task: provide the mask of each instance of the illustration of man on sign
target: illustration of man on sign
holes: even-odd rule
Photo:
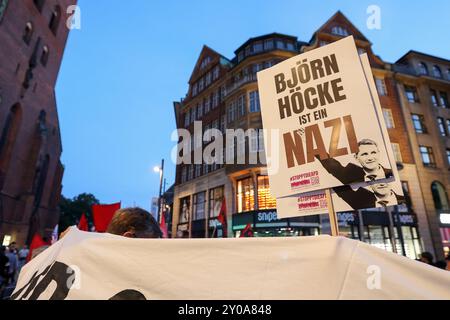
[[[378,184],[374,184],[370,186],[370,190],[365,188],[359,188],[355,191],[349,186],[345,186],[333,188],[333,191],[353,209],[355,210],[371,208],[383,208],[405,203],[405,196],[397,195],[390,184],[386,183],[380,183]]]
[[[323,160],[317,157],[326,170],[344,184],[350,184],[358,181],[361,182],[368,182],[385,179],[393,177],[393,173],[392,170],[384,168],[380,163],[380,151],[376,142],[370,139],[363,139],[358,143],[359,151],[355,155],[356,160],[360,163],[361,167],[355,164],[351,163],[344,167],[340,162],[335,159],[331,158]]]

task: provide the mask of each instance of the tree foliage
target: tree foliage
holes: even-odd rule
[[[59,229],[61,232],[65,230],[69,227],[78,224],[83,213],[85,214],[88,221],[89,227],[93,227],[92,210],[92,205],[96,204],[100,204],[99,200],[92,194],[84,193],[70,199],[62,196],[59,206],[61,212],[59,224]]]

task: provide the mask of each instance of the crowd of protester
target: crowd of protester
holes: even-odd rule
[[[25,245],[19,250],[17,246],[16,242],[12,242],[9,246],[1,246],[0,249],[0,298],[3,298],[4,292],[10,291],[14,288],[19,274],[21,269],[26,263],[27,258],[29,253],[29,248]]]

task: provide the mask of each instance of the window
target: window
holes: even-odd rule
[[[288,42],[287,45],[287,50],[291,51],[295,51],[295,46],[292,42]]]
[[[450,134],[450,121],[448,118],[446,121],[447,126],[447,130]]]
[[[414,87],[409,86],[405,86],[405,90],[406,96],[407,98],[410,103],[418,103],[419,101],[419,97],[418,99],[416,88]]]
[[[244,179],[237,182],[237,205],[238,213],[246,212],[250,211],[255,210],[254,196],[254,192],[253,179],[251,178],[246,178],[248,179]]]
[[[277,49],[284,49],[285,47],[285,45],[283,41],[282,40],[278,40],[277,39],[276,44]]]
[[[198,90],[199,92],[203,91],[204,87],[204,78],[201,78],[198,83]]]
[[[246,113],[246,97],[245,95],[241,95],[238,99],[237,106],[239,117],[244,116]]]
[[[274,46],[274,43],[272,39],[268,39],[270,40],[265,40],[264,43],[264,50],[272,50]]]
[[[196,96],[198,92],[198,85],[196,82],[192,87],[192,96]]]
[[[344,28],[340,26],[336,26],[332,28],[332,33],[336,35],[344,36],[348,36],[349,35],[348,31]]]
[[[447,69],[446,74],[447,72],[447,80],[450,80],[450,69]],[[1,18],[0,16],[0,20],[1,22]],[[1,17],[1,12],[0,15]]]
[[[431,89],[430,88],[430,92],[432,104],[434,107],[438,107],[439,105],[439,103],[437,93],[435,90]]]
[[[190,219],[190,198],[189,196],[187,197],[180,199],[180,214],[179,223],[188,223]]]
[[[258,112],[260,112],[260,106],[259,95],[258,91],[253,91],[249,93],[250,107],[250,109],[249,107],[251,113]]]
[[[222,202],[224,201],[224,188],[223,186],[212,189],[210,189],[209,194],[209,216],[210,218],[214,218],[218,217],[219,214],[222,206]]]
[[[263,51],[263,43],[261,42],[257,42],[253,44],[253,53],[258,53]]]
[[[42,65],[45,66],[47,65],[49,57],[49,50],[47,46],[44,46],[43,49],[41,57],[41,61],[40,59]]]
[[[442,137],[443,136],[447,136],[447,132],[445,124],[444,119],[440,117],[437,118],[437,119],[439,131]]]
[[[206,87],[210,85],[212,81],[212,76],[211,72],[208,72],[205,77],[205,85]]]
[[[196,119],[196,109],[194,106],[191,110],[191,117],[190,122],[193,123]]]
[[[244,51],[240,51],[238,54],[238,62],[241,62],[244,58]]]
[[[362,55],[366,53],[366,50],[363,48],[358,48],[357,50],[359,55]]]
[[[213,73],[213,80],[215,80],[219,78],[220,72],[220,68],[221,67],[217,66],[215,68],[214,66]]]
[[[188,176],[187,180],[191,180],[193,179],[194,171],[194,165],[190,164],[192,165],[189,165]],[[191,145],[194,145],[194,143],[191,143]]]
[[[33,31],[33,26],[31,22],[28,22],[26,25],[23,36],[23,41],[28,45],[30,44],[34,30]]]
[[[433,151],[431,147],[421,146],[420,147],[420,151],[422,159],[424,166],[429,167],[435,167],[436,165],[436,164]]]
[[[427,129],[425,125],[424,117],[423,115],[413,114],[412,115],[412,119],[413,123],[416,133],[424,134],[428,133]]]
[[[395,143],[391,143],[394,155],[396,162],[400,163],[404,162],[403,161],[399,144]]]
[[[40,13],[41,11],[42,13],[42,9],[44,5],[45,0],[33,0],[34,4]]]
[[[229,104],[228,109],[228,123],[235,121],[235,102],[233,102]]]
[[[387,95],[387,91],[385,83],[385,80],[381,78],[376,78],[376,84],[377,90],[380,96],[385,96]]]
[[[437,78],[442,78],[442,74],[441,70],[438,66],[434,65],[436,66],[433,66],[433,76]]]
[[[393,117],[392,112],[390,109],[383,108],[383,113],[385,122],[388,129],[396,128],[395,127],[394,121]]]
[[[181,183],[185,183],[187,180],[187,167],[185,166],[182,167],[181,178]]]
[[[223,85],[220,90],[221,100],[222,101],[224,101],[227,93],[226,91],[226,87],[227,86]]]
[[[188,127],[190,123],[190,110],[189,110],[185,113],[185,117],[184,126],[187,127]]]
[[[450,166],[450,149],[446,149],[446,151],[448,163]]]
[[[433,181],[431,188],[435,209],[440,211],[443,210],[450,210],[450,208],[448,200],[448,196],[444,186],[439,182],[435,181],[434,183]]]
[[[440,92],[440,103],[443,108],[450,108],[447,94],[446,92]]]
[[[258,209],[262,210],[265,209],[272,209],[276,208],[276,199],[272,197],[270,193],[269,178],[268,176],[258,176]]]
[[[220,93],[218,89],[213,95],[213,100],[212,107],[213,109],[217,107],[218,107],[220,99]]]
[[[328,45],[328,42],[326,41],[320,41],[319,44],[320,48],[321,47]]]
[[[56,35],[57,33],[61,17],[61,10],[60,6],[55,6],[52,12],[49,24],[49,27],[53,34]]]
[[[202,61],[200,67],[200,69],[203,69],[210,63],[211,59],[210,57],[205,57]]]
[[[195,178],[200,177],[201,175],[201,165],[197,164],[195,166]]]
[[[418,66],[420,76],[421,75],[428,75],[428,69],[425,63],[421,62],[420,62]]]

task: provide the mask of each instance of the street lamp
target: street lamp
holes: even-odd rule
[[[159,190],[158,207],[157,218],[158,224],[160,221],[160,216],[162,197],[162,187],[163,183],[164,165],[164,159],[162,159],[162,162],[160,168],[159,166],[155,166],[154,168],[154,172],[160,174],[160,186]]]

